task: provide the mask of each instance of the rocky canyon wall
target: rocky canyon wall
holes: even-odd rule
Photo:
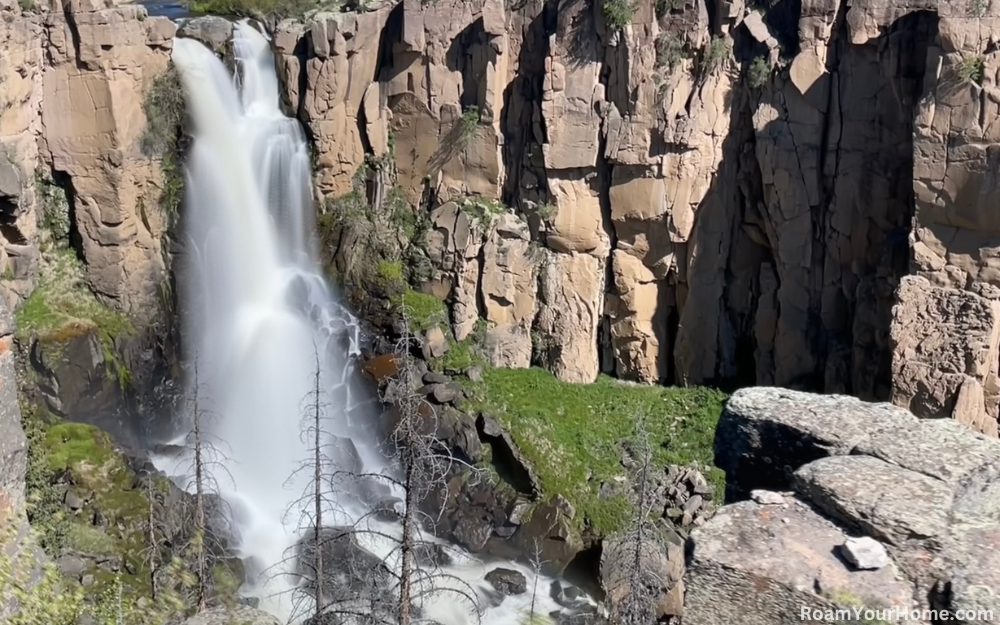
[[[428,5],[408,1],[359,14],[320,14],[311,24],[283,21],[275,35],[291,111],[299,113],[317,144],[318,192],[333,199],[354,190],[359,167],[391,155],[401,192],[420,211],[428,211],[429,233],[420,241],[435,269],[421,287],[448,302],[455,339],[463,340],[483,318],[491,362],[505,366],[544,365],[565,381],[591,382],[600,371],[643,382],[773,384],[893,400],[925,416],[956,416],[982,431],[995,432],[997,412],[997,342],[990,205],[993,192],[996,59],[990,32],[996,13],[988,3],[791,1],[761,3],[685,1],[636,3],[629,25],[610,28],[599,2],[568,0],[510,5],[440,1]],[[976,309],[976,339],[950,329],[969,305]],[[943,356],[936,348],[945,335],[954,343]]]
[[[100,425],[130,441],[133,424],[124,390],[146,393],[163,380],[165,356],[171,342],[167,234],[173,219],[163,199],[168,181],[160,154],[144,153],[149,95],[153,82],[166,72],[176,26],[167,18],[150,18],[141,6],[75,0],[47,4],[28,2],[0,3],[0,152],[0,290],[9,308],[17,310],[16,342],[34,376],[32,380],[51,410],[66,416],[100,421]]]

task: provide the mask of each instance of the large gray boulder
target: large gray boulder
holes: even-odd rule
[[[912,589],[894,563],[875,571],[853,571],[836,555],[849,534],[821,516],[799,499],[788,498],[788,503],[782,506],[764,505],[749,501],[723,507],[707,524],[691,533],[692,556],[688,562],[684,615],[684,625],[788,625],[802,623],[802,608],[825,610],[850,610],[854,605],[914,607]]]
[[[736,499],[756,488],[793,490],[786,506],[742,502],[723,507],[715,518],[692,533],[685,608],[685,624],[801,622],[801,614],[791,607],[857,601],[868,606],[907,606],[894,584],[884,583],[887,569],[907,590],[914,607],[1000,611],[1000,443],[949,419],[920,420],[908,412],[886,404],[869,404],[850,397],[824,396],[772,388],[754,388],[735,392],[720,421],[716,439],[716,459],[727,473],[727,495]],[[876,571],[858,571],[838,555],[847,535],[866,536],[883,543],[891,559],[890,565]]]
[[[887,404],[871,404],[851,397],[834,395],[818,395],[776,388],[750,388],[737,391],[729,400],[718,424],[715,441],[715,462],[727,475],[727,498],[743,498],[752,489],[784,490],[789,488],[793,471],[809,462],[832,455],[846,455],[872,438],[888,433],[903,432],[918,425],[919,420],[906,410]]]
[[[234,607],[226,607],[214,608],[197,614],[184,621],[183,625],[281,625],[281,621],[269,614],[246,606],[238,606]]]
[[[231,56],[231,43],[234,27],[231,21],[221,17],[208,15],[192,19],[181,25],[177,32],[178,36],[197,40],[205,45],[220,57],[226,58]]]

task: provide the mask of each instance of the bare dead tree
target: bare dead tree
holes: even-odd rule
[[[395,422],[386,445],[390,468],[364,473],[360,458],[332,445],[340,438],[327,431],[328,406],[324,399],[318,354],[310,391],[303,400],[301,432],[310,452],[292,474],[309,474],[299,499],[291,505],[287,514],[297,514],[301,542],[267,572],[269,576],[290,575],[297,578],[293,618],[309,617],[308,625],[409,625],[428,620],[417,612],[426,598],[444,594],[466,603],[477,618],[481,615],[478,592],[464,580],[443,570],[442,560],[450,560],[453,548],[435,541],[423,531],[436,520],[421,509],[421,502],[446,485],[446,479],[458,461],[436,437],[437,412],[416,390],[419,385],[411,351],[416,345],[406,314],[404,327],[394,352],[398,371],[382,395],[383,402],[394,405]],[[389,546],[382,558],[366,548],[362,540]],[[396,501],[397,524],[385,518],[389,501]],[[336,563],[335,569],[325,572],[329,560]]]
[[[341,495],[330,506],[343,513],[340,503],[354,498],[371,507],[373,491],[388,500],[397,495],[394,514],[399,523],[385,521],[385,501],[352,519],[349,526],[313,538],[318,548],[336,548],[338,571],[351,579],[325,585],[325,600],[315,608],[314,625],[326,624],[332,616],[339,625],[409,625],[426,620],[419,611],[424,601],[432,596],[448,594],[452,600],[465,602],[478,619],[481,613],[478,592],[467,582],[443,569],[442,560],[450,560],[449,548],[425,535],[424,529],[436,520],[421,509],[421,503],[446,485],[446,478],[458,462],[435,435],[438,429],[436,410],[417,391],[419,384],[412,352],[417,343],[411,332],[408,317],[405,313],[401,336],[394,349],[397,372],[383,392],[382,401],[393,406],[394,422],[386,445],[390,467],[382,471],[364,472],[355,467],[336,466],[328,481],[332,491]],[[366,551],[360,542],[363,538],[390,547],[384,559]]]
[[[207,388],[199,374],[199,359],[195,357],[193,367],[193,376],[188,398],[189,412],[192,422],[192,428],[187,437],[188,471],[191,476],[185,489],[193,492],[193,513],[191,521],[191,538],[187,545],[188,559],[192,560],[197,582],[195,589],[195,604],[199,612],[207,607],[213,584],[211,568],[213,558],[212,551],[225,543],[228,536],[227,524],[230,516],[224,508],[216,473],[222,473],[232,480],[226,468],[226,456],[221,453],[214,437],[205,429],[215,414],[207,408],[205,399]]]
[[[648,433],[640,415],[636,420],[634,437],[629,442],[631,461],[629,498],[633,508],[632,516],[625,530],[620,536],[606,544],[607,565],[610,569],[605,577],[610,579],[608,591],[609,612],[612,622],[621,625],[650,625],[657,620],[657,606],[665,580],[653,564],[657,561],[658,541],[656,535],[654,508],[656,501],[653,477],[654,465]]]
[[[439,570],[427,572],[416,559],[417,551],[426,542],[422,536],[422,521],[425,515],[420,508],[421,502],[438,489],[446,485],[447,479],[457,461],[437,437],[437,411],[417,390],[421,383],[416,377],[416,369],[412,352],[417,342],[413,336],[408,311],[403,310],[400,337],[396,344],[394,352],[398,370],[392,388],[387,387],[386,399],[394,405],[398,418],[390,436],[393,459],[401,476],[397,484],[403,492],[402,533],[398,547],[400,564],[397,620],[400,625],[409,625],[413,620],[413,603],[447,588],[441,582],[453,582],[458,579]],[[468,601],[478,617],[480,611],[477,593],[464,582],[457,587],[447,589]]]
[[[534,548],[529,560],[533,573],[533,582],[529,610],[526,616],[526,625],[541,625],[548,622],[547,618],[536,613],[536,607],[538,595],[538,586],[543,567],[547,563],[542,557],[542,552],[541,545],[537,537],[534,541]]]

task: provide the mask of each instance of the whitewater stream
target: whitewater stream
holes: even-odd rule
[[[191,39],[177,38],[172,55],[186,92],[193,141],[186,162],[186,273],[181,287],[186,354],[197,361],[199,390],[211,415],[204,426],[223,451],[229,476],[218,478],[221,495],[229,505],[240,555],[259,579],[248,582],[241,592],[260,599],[260,607],[286,621],[301,621],[301,607],[292,606],[295,577],[274,573],[300,539],[300,524],[288,512],[307,484],[308,471],[289,479],[310,451],[299,435],[302,402],[309,392],[318,352],[332,433],[352,440],[367,473],[385,470],[385,462],[360,419],[373,423],[377,414],[352,388],[359,339],[357,323],[339,303],[322,276],[317,261],[308,143],[298,122],[281,114],[274,60],[267,37],[244,21],[234,31],[235,77],[208,48]],[[497,565],[462,555],[446,570],[485,596],[490,586],[482,576]],[[481,622],[492,625],[522,623],[530,601],[530,592],[485,609]],[[447,625],[463,625],[477,620],[452,597],[444,596],[425,605],[425,615]],[[551,579],[540,579],[537,613],[546,614],[560,607],[547,596]],[[391,551],[391,541],[362,540],[365,548],[383,558]],[[358,518],[366,512],[358,503],[338,501],[338,514]],[[501,565],[521,571],[532,585],[533,572],[514,562]],[[156,462],[176,476],[180,465],[161,458]],[[379,531],[399,535],[396,524],[382,524]]]

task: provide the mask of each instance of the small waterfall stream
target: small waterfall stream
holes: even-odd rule
[[[235,79],[216,56],[196,40],[177,38],[172,55],[185,87],[194,140],[186,163],[187,277],[183,286],[186,353],[197,358],[199,383],[213,416],[204,427],[221,443],[232,480],[219,479],[221,493],[231,509],[240,552],[253,572],[267,571],[286,558],[300,537],[296,522],[288,518],[287,510],[302,491],[305,472],[289,479],[309,452],[299,433],[302,401],[308,395],[318,353],[330,410],[332,434],[352,439],[367,472],[383,470],[385,462],[362,424],[351,422],[363,408],[351,391],[352,360],[358,349],[357,323],[332,295],[317,266],[308,146],[298,122],[281,114],[274,61],[267,38],[246,22],[236,24],[233,43],[238,72]],[[262,608],[288,621],[297,619],[290,598],[294,578],[280,574],[246,586],[243,594],[260,597]],[[510,597],[483,615],[484,624],[509,625],[522,622],[531,596]],[[470,556],[457,558],[447,571],[487,595],[483,575],[494,567]],[[452,599],[446,597],[425,607],[426,615],[448,625],[462,625],[476,621]],[[538,613],[545,614],[559,607],[548,597],[549,578],[539,581]],[[363,546],[385,560],[392,542],[367,540]],[[347,500],[337,505],[338,513],[357,518],[366,511]],[[383,523],[377,529],[393,536],[401,532],[395,524]],[[523,572],[531,585],[532,573],[516,563],[502,564]]]

